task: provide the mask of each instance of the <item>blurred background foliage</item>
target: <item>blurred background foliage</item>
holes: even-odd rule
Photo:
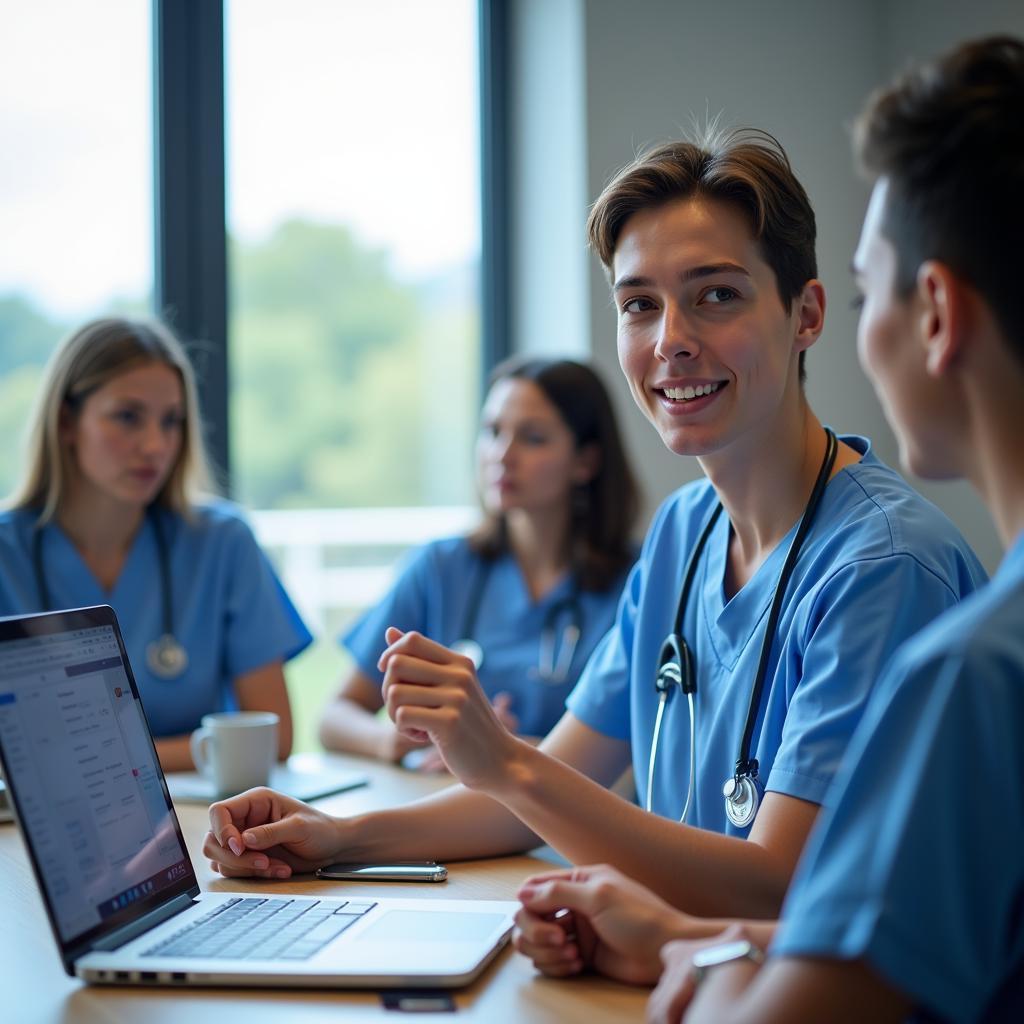
[[[388,253],[364,245],[344,226],[293,220],[281,224],[260,242],[229,241],[229,306],[232,496],[249,509],[337,508],[466,504],[474,501],[472,458],[480,379],[476,278],[472,268],[454,268],[426,280],[400,281],[390,270]],[[0,495],[10,492],[21,469],[23,433],[47,358],[61,337],[78,325],[46,314],[23,294],[0,295]],[[349,661],[336,642],[337,630],[359,609],[348,609],[344,616],[333,615],[315,644],[286,667],[295,720],[295,750],[316,750],[319,712]],[[111,302],[103,313],[146,314],[152,304],[146,295]],[[202,339],[185,339],[201,376],[204,346]]]
[[[262,242],[229,241],[231,285],[229,322],[233,496],[249,508],[274,509],[456,504],[473,501],[472,452],[480,370],[474,275],[461,267],[425,281],[401,282],[390,271],[387,253],[362,245],[345,226],[294,220],[283,223]],[[53,320],[21,294],[0,295],[0,489],[6,494],[15,482],[21,462],[21,438],[43,367],[57,341],[76,324]],[[149,302],[142,296],[112,303],[105,312],[145,312]],[[201,374],[203,339],[187,339]]]

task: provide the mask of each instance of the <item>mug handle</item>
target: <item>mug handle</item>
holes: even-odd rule
[[[209,728],[201,727],[192,732],[190,739],[190,749],[192,758],[199,774],[208,777],[211,765],[208,749],[210,744],[213,740],[213,733]]]

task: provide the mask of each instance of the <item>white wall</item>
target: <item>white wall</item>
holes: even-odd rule
[[[1024,37],[1024,4],[1017,0],[971,0],[971,4],[930,0],[900,0],[882,4],[880,37],[886,77],[902,72],[913,62],[937,55],[964,40],[1002,32]],[[1001,549],[987,512],[973,488],[962,482],[934,484],[914,480],[915,486],[944,509],[961,528],[991,573],[1001,558]],[[884,454],[891,461],[895,461],[895,449],[886,447]]]
[[[583,48],[583,0],[517,0],[512,8],[510,78],[517,83],[511,106],[510,182],[514,212],[510,226],[512,251],[511,268],[514,294],[518,297],[512,321],[513,345],[516,350],[586,358],[590,351],[588,264],[585,235],[589,180],[586,166],[585,67]]]
[[[727,123],[765,128],[783,142],[817,212],[819,269],[829,300],[826,332],[808,357],[808,394],[820,417],[838,430],[869,434],[882,458],[895,465],[896,444],[856,360],[852,284],[848,270],[868,192],[852,169],[848,128],[869,92],[912,59],[932,55],[963,39],[997,29],[1024,35],[1024,3],[976,0],[970,6],[953,0],[779,0],[720,0],[714,5],[682,0],[518,0],[513,6],[518,67],[537,76],[515,86],[516,178],[516,345],[527,350],[558,351],[560,339],[588,338],[591,355],[615,388],[617,404],[651,509],[673,488],[699,474],[699,467],[669,454],[633,406],[617,367],[613,317],[606,280],[596,260],[586,255],[581,237],[587,208],[610,176],[645,144],[678,137],[695,117],[722,112]],[[966,484],[921,487],[953,517],[991,570],[999,560],[999,547],[986,512]],[[584,308],[570,308],[582,271]],[[558,143],[554,136],[576,118],[583,129],[568,128],[568,142]],[[584,79],[575,91],[564,76],[579,73]],[[585,181],[577,171],[581,146]]]

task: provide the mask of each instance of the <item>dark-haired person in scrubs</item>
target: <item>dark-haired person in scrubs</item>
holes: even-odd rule
[[[613,628],[596,648],[558,723],[538,748],[511,733],[499,721],[468,658],[420,633],[389,630],[380,663],[385,705],[401,733],[431,740],[463,785],[403,807],[340,820],[262,789],[213,805],[205,851],[222,873],[284,877],[328,860],[455,859],[511,853],[547,842],[573,863],[610,862],[689,912],[709,916],[776,916],[821,803],[883,666],[899,644],[978,587],[985,574],[953,524],[875,456],[868,438],[827,430],[810,405],[803,384],[805,357],[824,329],[825,295],[816,273],[814,212],[778,141],[750,131],[658,147],[625,168],[603,191],[590,216],[590,239],[611,277],[621,369],[640,411],[676,458],[697,459],[707,478],[679,487],[658,509],[622,596]],[[632,762],[640,806],[606,789]],[[692,712],[680,680],[696,681]]]
[[[898,435],[903,466],[922,477],[969,479],[988,506],[1007,553],[993,582],[912,638],[897,652],[878,684],[798,868],[779,923],[734,922],[709,941],[671,941],[663,948],[664,974],[648,1005],[650,1022],[750,1022],[1023,1021],[1024,1017],[1024,522],[1024,449],[1020,442],[1024,395],[1024,303],[1020,301],[1019,252],[1024,224],[1024,43],[1010,37],[971,42],[914,72],[871,99],[857,126],[856,149],[874,187],[853,266],[864,301],[858,339],[860,358]],[[631,980],[648,981],[660,970],[653,952],[667,937],[692,935],[691,923],[648,891],[608,867],[538,877],[524,887],[518,944],[549,975],[569,975],[588,968]]]

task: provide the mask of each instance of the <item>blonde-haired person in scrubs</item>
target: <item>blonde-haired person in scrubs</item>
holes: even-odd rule
[[[279,716],[279,757],[286,757],[291,747],[292,721],[282,664],[311,643],[311,637],[235,505],[211,497],[192,367],[180,342],[158,321],[113,317],[89,321],[63,340],[49,361],[33,413],[22,480],[0,516],[0,616],[110,603],[116,612],[164,770],[190,769],[189,735],[205,713],[232,709],[273,711]]]

